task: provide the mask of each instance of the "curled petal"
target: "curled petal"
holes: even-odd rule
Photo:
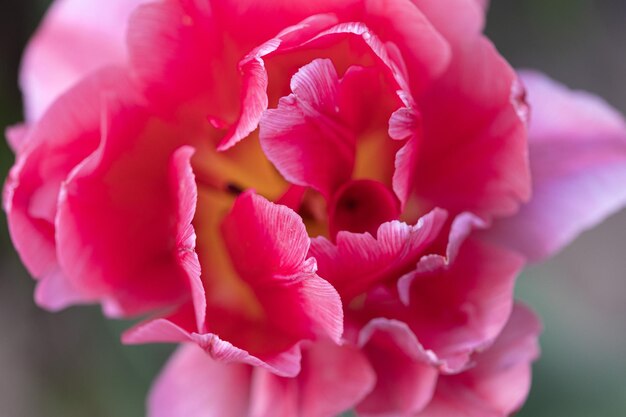
[[[300,186],[311,186],[329,198],[338,187],[350,178],[354,166],[355,152],[355,136],[341,124],[338,104],[339,78],[331,61],[326,59],[314,61],[299,70],[292,79],[292,95],[280,99],[277,109],[268,110],[261,121],[260,140],[266,155],[285,177],[289,181]]]
[[[453,59],[445,72],[418,101],[421,114],[423,134],[417,157],[414,190],[423,201],[457,214],[464,211],[471,211],[487,218],[507,216],[515,213],[521,204],[530,198],[530,170],[528,165],[526,120],[521,116],[525,104],[520,94],[519,82],[515,73],[488,40],[479,34],[483,14],[474,1],[459,0],[442,2],[415,1],[435,23],[435,26],[448,38],[453,48]]]
[[[424,349],[408,326],[404,323],[397,321],[380,318],[373,320],[362,329],[359,336],[359,345],[363,349],[375,370],[377,379],[377,383],[372,392],[358,405],[356,409],[360,415],[369,417],[394,415],[395,416],[409,417],[422,410],[431,400],[437,382],[438,370],[434,365],[437,360],[436,355],[431,351]]]

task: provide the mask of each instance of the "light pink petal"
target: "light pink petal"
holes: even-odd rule
[[[405,323],[381,318],[373,320],[364,327],[359,336],[359,342],[375,370],[377,379],[377,383],[373,390],[356,408],[358,415],[366,417],[387,416],[409,417],[414,415],[425,407],[432,397],[435,388],[438,375],[438,371],[434,364],[437,358],[432,352],[426,351]]]
[[[466,38],[474,37],[482,31],[485,22],[484,9],[484,3],[488,0],[443,0],[439,1],[423,0],[411,0],[427,18],[436,29],[440,33],[454,46],[461,42]]]
[[[232,210],[223,221],[222,228],[225,242],[235,269],[243,281],[249,284],[262,306],[268,325],[284,335],[286,343],[294,344],[303,339],[313,338],[317,335],[326,335],[337,342],[343,331],[341,302],[337,293],[331,285],[316,275],[317,267],[314,258],[308,258],[309,239],[301,218],[289,208],[271,203],[263,198],[247,191],[237,199]],[[242,329],[232,329],[234,338],[240,334]],[[272,344],[273,340],[265,340],[264,343]]]
[[[179,146],[181,133],[177,128],[155,119],[132,101],[118,106],[104,104],[103,127],[103,139],[98,150],[74,169],[62,187],[56,223],[56,240],[60,264],[72,283],[90,296],[107,301],[106,313],[110,315],[133,315],[161,307],[173,307],[189,298],[189,280],[180,263],[180,249],[176,244],[176,238],[181,236],[177,227],[179,207],[179,188],[172,189],[171,171],[172,155]],[[188,242],[180,240],[184,247]]]
[[[446,372],[455,372],[466,366],[472,353],[492,343],[507,321],[511,310],[515,279],[524,264],[524,259],[514,252],[482,241],[470,234],[477,229],[486,227],[485,223],[470,214],[462,214],[456,218],[452,225],[445,257],[438,255],[428,255],[422,258],[415,269],[401,278],[398,284],[399,297],[407,307],[406,312],[396,309],[395,313],[382,303],[380,315],[385,315],[385,310],[408,323],[420,341],[426,348],[434,351],[441,361],[441,369]],[[377,309],[375,302],[371,308]]]
[[[192,344],[187,344],[180,347],[174,354],[153,384],[147,403],[147,417],[247,417],[251,368],[243,364],[229,364],[216,361],[200,348]]]
[[[317,259],[319,267],[319,274],[333,284],[346,302],[355,296],[370,289],[373,285],[398,279],[406,273],[414,269],[427,248],[438,236],[447,216],[443,210],[435,210],[421,218],[413,227],[397,220],[382,224],[378,229],[376,237],[366,233],[339,232],[336,238],[336,245],[322,237],[312,239],[310,255]]]
[[[24,96],[27,120],[32,122],[40,118],[49,105],[64,92],[92,71],[111,64],[124,64],[126,57],[126,48],[125,41],[127,21],[133,10],[147,0],[109,0],[96,3],[82,0],[56,0],[26,50],[21,71],[21,84]]]
[[[533,195],[531,201],[522,207],[517,216],[497,222],[489,233],[497,241],[518,250],[534,261],[539,261],[554,254],[570,242],[581,232],[592,227],[626,204],[626,125],[622,116],[601,99],[583,92],[572,91],[539,73],[528,71],[522,73],[522,78],[527,89],[531,110],[529,146],[531,168],[533,179]]]
[[[486,12],[488,9],[490,4],[490,0],[475,0],[481,8],[483,8]]]
[[[6,129],[5,134],[8,143],[12,151],[17,155],[19,154],[21,149],[29,136],[28,134],[29,130],[28,125],[24,124],[20,124],[11,126]]]
[[[541,328],[539,320],[529,309],[520,304],[516,304],[509,321],[501,334],[496,341],[489,349],[474,356],[475,366],[461,374],[441,377],[433,400],[429,406],[419,417],[445,417],[454,415],[462,410],[469,417],[506,417],[518,410],[526,399],[531,384],[531,363],[539,356],[538,338]]]
[[[250,417],[334,417],[342,412],[352,408],[373,388],[376,377],[365,356],[356,347],[340,346],[327,342],[318,342],[303,350],[302,371],[295,379],[280,378],[261,369],[254,370]]]

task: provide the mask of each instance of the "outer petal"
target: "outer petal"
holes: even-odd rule
[[[247,413],[251,370],[249,366],[242,364],[227,364],[213,360],[205,351],[193,344],[187,344],[180,347],[170,359],[167,365],[162,371],[152,387],[147,404],[147,417],[249,417]]]
[[[57,232],[56,239],[60,264],[72,283],[87,294],[103,301],[107,314],[115,316],[131,315],[166,306],[173,307],[188,299],[189,282],[181,266],[179,249],[176,244],[179,190],[171,188],[171,158],[176,148],[180,146],[179,136],[186,136],[179,130],[155,119],[132,102],[118,108],[108,108],[110,114],[104,116],[103,139],[98,150],[74,169],[62,189],[56,221]]]
[[[527,89],[532,112],[531,116],[529,138],[530,159],[533,178],[533,198],[514,217],[497,222],[489,235],[499,242],[522,252],[531,260],[536,261],[549,257],[566,245],[584,230],[590,228],[626,204],[626,124],[622,116],[602,100],[587,93],[571,91],[537,72],[522,72],[522,78]]]
[[[300,371],[300,342],[321,337],[338,342],[343,330],[343,311],[338,294],[330,284],[315,274],[316,266],[314,259],[307,257],[309,239],[301,220],[296,213],[286,207],[273,204],[249,191],[238,197],[232,210],[224,220],[222,229],[225,243],[238,279],[248,287],[257,309],[249,310],[247,305],[237,305],[226,308],[211,301],[208,305],[207,319],[204,326],[201,308],[207,306],[202,285],[196,285],[197,277],[193,275],[194,268],[189,269],[195,306],[186,305],[171,317],[149,321],[136,327],[125,335],[124,339],[127,343],[195,341],[218,360],[241,362],[263,367],[281,376],[293,376]],[[204,279],[221,279],[217,276]]]
[[[368,233],[339,232],[335,245],[323,237],[313,238],[310,254],[318,260],[320,276],[329,280],[338,290],[346,303],[354,297],[367,291],[376,284],[396,280],[406,273],[414,269],[428,246],[437,238],[446,218],[446,212],[439,210],[435,210],[422,218],[413,227],[398,221],[387,222],[381,225],[375,238]]]
[[[473,0],[428,1],[414,0],[450,42],[453,49],[453,59],[447,71],[418,102],[422,113],[423,139],[420,143],[417,165],[415,192],[425,202],[448,210],[455,214],[464,211],[471,211],[487,217],[510,215],[516,212],[520,204],[530,198],[530,178],[527,157],[527,135],[524,116],[525,112],[521,87],[514,72],[489,41],[481,35],[483,13]]]
[[[4,204],[13,241],[24,263],[34,277],[41,281],[41,288],[37,288],[36,297],[38,304],[53,310],[60,309],[72,303],[91,301],[92,297],[76,288],[65,276],[58,263],[55,239],[55,221],[60,188],[72,170],[95,150],[99,145],[102,110],[102,97],[107,96],[111,98],[109,106],[116,107],[113,91],[121,86],[129,85],[121,71],[108,68],[97,72],[82,81],[56,101],[41,119],[28,129],[22,132],[23,138],[18,141],[18,158],[7,179],[4,191]]]
[[[531,380],[531,362],[539,356],[538,338],[541,328],[539,321],[531,311],[518,303],[514,308],[511,318],[493,346],[474,357],[476,365],[467,371],[457,375],[441,377],[432,402],[423,413],[418,414],[419,417],[446,417],[460,414],[470,417],[505,417],[518,410],[527,396]]]
[[[99,2],[92,2],[81,0],[57,0],[49,10],[42,24],[30,43],[25,54],[21,74],[21,83],[24,95],[27,120],[32,121],[37,120],[51,103],[62,93],[93,70],[106,65],[124,63],[126,56],[125,40],[127,20],[134,9],[146,0],[110,0]]]

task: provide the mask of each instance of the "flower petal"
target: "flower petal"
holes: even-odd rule
[[[25,54],[20,75],[25,104],[27,120],[32,122],[40,118],[49,105],[65,91],[91,72],[101,67],[114,64],[124,64],[126,57],[125,30],[128,19],[134,9],[148,0],[111,0],[93,3],[82,0],[57,0],[50,9],[38,31],[30,42]]]
[[[483,13],[474,1],[458,0],[442,2],[414,0],[449,41],[453,49],[453,58],[445,74],[432,84],[430,90],[418,100],[424,136],[420,141],[414,190],[426,207],[435,206],[448,210],[455,215],[464,211],[471,211],[486,217],[511,215],[516,212],[520,204],[530,198],[530,173],[527,157],[527,138],[522,91],[515,73],[487,39],[478,33],[482,25]]]
[[[74,167],[95,151],[99,144],[102,109],[101,102],[102,97],[111,95],[114,89],[128,84],[125,75],[116,69],[106,68],[87,77],[53,103],[43,116],[23,133],[24,137],[20,140],[19,151],[16,164],[12,169],[5,185],[3,199],[10,232],[17,251],[31,274],[40,281],[43,288],[37,290],[36,300],[42,306],[56,311],[72,303],[93,301],[93,297],[66,281],[65,273],[58,264],[55,239],[55,219],[57,215],[57,204],[61,187]]]
[[[317,259],[319,267],[319,274],[333,284],[346,302],[377,284],[398,279],[407,272],[415,269],[426,248],[437,238],[445,222],[447,215],[443,210],[435,210],[422,218],[413,226],[397,221],[393,221],[382,224],[378,229],[376,238],[367,233],[338,232],[335,246],[324,237],[312,238],[310,255]]]
[[[449,372],[457,371],[467,365],[470,356],[473,352],[491,344],[506,323],[511,311],[515,279],[524,265],[524,259],[516,253],[480,240],[469,232],[485,226],[471,215],[457,217],[451,229],[446,258],[437,255],[424,257],[415,271],[404,276],[398,284],[400,297],[407,305],[407,311],[400,316],[408,323],[422,344],[428,349],[433,350],[442,361],[442,370]]]
[[[335,190],[351,177],[355,158],[355,135],[341,123],[339,112],[339,78],[331,61],[327,59],[318,59],[300,69],[291,80],[293,94],[280,99],[278,108],[266,111],[261,121],[260,140],[266,155],[289,182],[302,186],[310,186],[329,198]]]
[[[147,417],[249,417],[247,413],[251,368],[243,364],[229,364],[216,361],[200,348],[192,344],[185,344],[179,348],[171,358],[154,383],[147,402]]]
[[[538,261],[549,257],[569,243],[581,232],[592,227],[609,215],[626,205],[626,124],[622,116],[601,99],[586,93],[572,91],[536,72],[524,71],[522,75],[532,110],[529,135],[529,147],[531,168],[533,179],[533,196],[530,202],[522,207],[517,215],[497,222],[488,235],[496,241],[509,246],[523,253],[532,261]]]
[[[523,403],[529,391],[531,378],[531,362],[539,356],[538,338],[541,328],[539,321],[529,309],[518,303],[515,307],[508,323],[494,344],[487,350],[476,355],[473,359],[475,363],[474,367],[457,375],[441,376],[433,400],[426,410],[417,416],[421,417],[446,417],[458,414],[459,410],[469,417],[506,417],[518,410]]]
[[[298,376],[290,379],[278,377],[261,369],[255,369],[252,382],[251,415],[257,417],[333,417],[355,406],[373,387],[375,380],[375,375],[365,356],[356,347],[338,346],[329,342],[317,342],[303,350],[302,370]]]
[[[116,107],[105,106],[103,139],[98,150],[74,169],[62,188],[56,223],[56,240],[60,264],[70,280],[87,294],[103,301],[107,315],[124,316],[137,314],[161,307],[174,307],[189,298],[189,281],[179,262],[180,248],[176,246],[179,189],[171,189],[171,171],[172,155],[181,144],[178,140],[180,133],[179,127],[170,125],[153,117],[133,101]]]
[[[313,258],[307,258],[309,240],[306,230],[299,216],[289,208],[274,204],[250,192],[246,192],[237,199],[231,212],[224,220],[222,227],[223,234],[234,267],[243,281],[247,282],[255,293],[263,309],[269,326],[284,334],[292,345],[302,339],[312,338],[316,335],[325,335],[335,341],[340,339],[343,329],[342,322],[343,316],[340,299],[333,287],[314,273],[317,267]],[[241,333],[241,329],[237,329],[236,333]]]
[[[359,343],[376,371],[377,383],[374,389],[356,408],[359,415],[367,417],[388,416],[408,417],[414,415],[425,407],[432,397],[437,381],[438,371],[434,364],[436,357],[432,352],[426,351],[406,324],[398,321],[380,318],[373,320],[362,329],[359,336]]]

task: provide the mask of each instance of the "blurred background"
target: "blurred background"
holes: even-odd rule
[[[129,323],[104,321],[97,307],[75,308],[56,314],[45,313],[34,305],[32,297],[34,284],[21,265],[9,239],[4,216],[0,216],[0,394],[0,417],[141,417],[144,413],[144,399],[151,381],[172,349],[168,346],[127,347],[119,344],[119,334]],[[528,401],[518,417],[626,417],[626,232],[626,211],[615,215],[599,227],[586,233],[550,262],[530,269],[519,279],[518,296],[540,312],[546,326],[542,339],[543,356],[535,366],[534,384]],[[574,88],[588,90],[605,98],[622,112],[626,114],[626,0],[493,0],[486,31],[501,52],[515,67],[536,68]],[[17,72],[22,49],[49,5],[49,0],[1,0],[0,5],[0,129],[22,120],[20,95],[17,85]],[[0,140],[0,179],[4,179],[14,158],[4,142]]]

